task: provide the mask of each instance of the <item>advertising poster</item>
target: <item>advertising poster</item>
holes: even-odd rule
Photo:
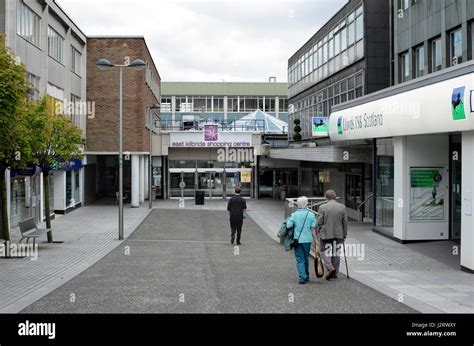
[[[241,183],[251,183],[252,181],[252,173],[250,172],[241,172]]]
[[[329,118],[327,117],[313,117],[312,120],[312,136],[315,137],[328,137],[329,135],[329,124],[328,126]]]
[[[444,176],[444,168],[437,167],[439,168],[412,168],[410,172],[411,189],[410,194],[410,221],[445,221],[445,196],[446,196]]]

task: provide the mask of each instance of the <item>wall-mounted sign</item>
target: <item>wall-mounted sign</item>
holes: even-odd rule
[[[409,212],[411,221],[445,221],[445,200],[446,196],[445,192],[445,179],[444,174],[445,169],[441,167],[436,167],[434,168],[411,168],[410,173],[410,182],[411,186],[410,193],[410,207]]]
[[[207,142],[214,142],[218,141],[218,125],[204,125],[204,141]]]
[[[315,137],[328,137],[329,135],[329,117],[312,117],[312,136]]]
[[[329,135],[333,141],[380,138],[437,133],[442,133],[474,130],[474,111],[471,106],[474,98],[474,74],[470,73],[458,77],[414,89],[338,111],[333,112],[329,119]]]
[[[252,133],[226,132],[219,132],[216,140],[206,140],[206,134],[202,131],[193,131],[188,132],[176,132],[170,133],[170,148],[223,148],[227,147],[232,148],[248,148],[253,147],[252,138]],[[214,130],[210,130],[208,139],[214,138]],[[260,141],[257,145],[260,146]]]
[[[250,172],[241,172],[240,175],[241,177],[240,182],[243,183],[251,183],[252,181],[252,173]]]

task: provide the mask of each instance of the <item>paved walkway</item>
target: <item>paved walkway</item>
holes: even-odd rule
[[[40,243],[47,240],[45,235],[40,241],[37,260],[33,261],[29,258],[17,259],[0,259],[0,313],[16,313],[76,276],[105,256],[122,242],[118,241],[118,211],[117,206],[97,206],[93,205],[81,208],[52,222],[54,241],[65,241],[61,244],[54,244]],[[124,218],[125,222],[125,236],[129,236],[149,213],[148,207],[143,206],[137,209],[125,208]],[[13,243],[19,239],[12,238]]]
[[[332,282],[314,279],[307,285],[299,285],[293,252],[285,252],[280,245],[265,234],[250,217],[245,220],[242,247],[234,248],[230,243],[228,212],[223,210],[222,202],[213,210],[213,203],[207,203],[207,207],[187,205],[188,209],[176,209],[176,202],[162,202],[159,210],[154,210],[128,240],[90,268],[42,299],[25,309],[23,313],[357,313],[414,313],[412,309],[354,280],[348,280],[342,277]]]
[[[422,250],[416,251],[421,246],[404,245],[372,232],[370,224],[351,224],[346,246],[362,249],[363,244],[364,257],[361,261],[354,257],[348,258],[350,276],[359,281],[395,299],[400,299],[409,306],[424,313],[474,313],[474,275],[463,272],[452,268],[452,260],[447,264],[441,262],[434,258],[429,248],[448,250],[446,246],[441,246],[437,243],[423,243]],[[266,210],[262,212],[256,210],[248,213],[266,232],[274,237],[284,217],[284,207],[280,204],[279,209]],[[445,258],[447,254],[439,254],[440,258]],[[345,268],[341,265],[341,269],[345,274]]]

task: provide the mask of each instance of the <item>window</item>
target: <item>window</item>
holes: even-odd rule
[[[233,98],[229,97],[228,98],[228,107],[227,105],[228,112],[238,112],[238,98],[234,97]]]
[[[430,70],[431,72],[435,72],[441,70],[442,66],[442,43],[440,38],[437,38],[431,42],[431,66]]]
[[[72,112],[70,113],[71,121],[76,124],[80,129],[81,126],[81,115],[79,111],[78,110],[79,104],[81,100],[81,98],[73,94],[71,94],[71,102],[73,106]]]
[[[288,99],[281,99],[280,97],[279,102],[279,112],[287,112],[288,110]]]
[[[418,78],[424,75],[425,60],[424,57],[424,48],[425,47],[421,46],[415,49],[415,77]]]
[[[271,97],[266,97],[265,100],[265,112],[275,112],[275,98]]]
[[[399,9],[406,10],[409,8],[411,0],[399,0]]]
[[[64,38],[58,34],[55,30],[50,27],[48,27],[48,52],[49,56],[61,63],[63,63],[64,59]]]
[[[28,99],[32,101],[35,101],[39,99],[39,91],[40,77],[38,77],[30,73],[28,73],[26,81],[27,81],[29,88],[27,92]]]
[[[194,97],[193,102],[193,111],[196,112],[201,112],[206,111],[206,97]]]
[[[349,26],[348,29],[348,46],[351,46],[355,41],[355,25],[353,21]]]
[[[347,28],[343,28],[341,32],[341,51],[343,51],[347,49]]]
[[[245,98],[245,107],[243,110],[241,105],[241,112],[242,110],[245,112],[252,112],[256,110],[257,110],[257,98],[253,98],[247,97],[249,98]],[[242,98],[241,99],[242,101]]]
[[[341,49],[340,44],[340,40],[341,34],[339,31],[335,36],[334,38],[334,42],[335,48],[334,52],[336,56],[340,53]]]
[[[450,60],[451,66],[457,65],[457,64],[462,62],[462,33],[461,29],[458,29],[450,34]]]
[[[82,55],[81,54],[75,47],[71,46],[71,70],[76,74],[80,76],[82,71],[81,64]]]
[[[40,30],[40,17],[28,7],[21,1],[17,1],[17,34],[22,37],[29,42],[36,46],[39,46]]]
[[[213,100],[213,111],[216,112],[223,112],[224,110],[224,99],[220,97],[214,97]]]
[[[408,53],[404,53],[400,55],[400,81],[403,82],[409,80],[410,76],[410,64],[409,60]]]
[[[356,42],[362,39],[364,34],[363,23],[363,15],[360,15],[356,20]]]
[[[333,58],[334,54],[334,40],[332,39],[330,40],[329,41],[329,51],[328,58],[331,59]]]
[[[161,112],[172,112],[171,105],[172,103],[171,98],[162,98],[161,101]]]

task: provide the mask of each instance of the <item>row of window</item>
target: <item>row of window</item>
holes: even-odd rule
[[[427,71],[430,73],[441,70],[443,66],[443,43],[441,37],[436,37],[428,42],[428,54],[425,54],[425,45],[420,45],[413,48],[413,52],[411,57],[408,51],[400,54],[399,59],[399,78],[400,82],[404,82],[414,78],[422,77]],[[460,28],[452,31],[448,34],[447,59],[446,66],[454,66],[463,62],[463,38],[462,29]],[[474,21],[470,26],[471,51],[468,59],[474,58]],[[425,60],[427,56],[428,61]]]
[[[364,33],[364,22],[363,7],[359,6],[355,11],[351,13],[342,21],[335,26],[322,40],[318,42],[304,54],[293,64],[288,68],[288,79],[290,86],[301,81],[312,72],[323,66],[340,55],[341,64],[337,66],[332,73],[334,73],[348,65],[348,54],[347,50],[357,42],[363,39]]]
[[[223,112],[225,99],[222,97],[205,97],[190,96],[186,97],[175,97],[176,112]],[[227,97],[227,108],[228,112],[252,112],[258,109],[267,112],[276,112],[276,97]],[[162,98],[161,108],[162,112],[172,112],[172,107],[171,98]],[[285,98],[279,98],[279,112],[287,112],[288,106],[288,100]]]
[[[305,97],[289,107],[294,111],[290,116],[289,126],[290,128],[290,134],[292,131],[294,119],[300,119],[303,139],[307,139],[311,137],[312,130],[311,127],[311,118],[315,116],[328,117],[331,113],[332,106],[349,101],[364,95],[364,84],[363,71],[342,80],[330,86]]]
[[[17,34],[32,44],[38,47],[40,46],[40,16],[23,3],[23,1],[18,0],[17,5]],[[47,36],[48,42],[48,54],[49,56],[64,65],[65,56],[64,51],[64,38],[55,30],[50,26],[48,26]],[[81,75],[81,64],[82,60],[81,53],[76,48],[71,45],[71,70],[78,75]]]

